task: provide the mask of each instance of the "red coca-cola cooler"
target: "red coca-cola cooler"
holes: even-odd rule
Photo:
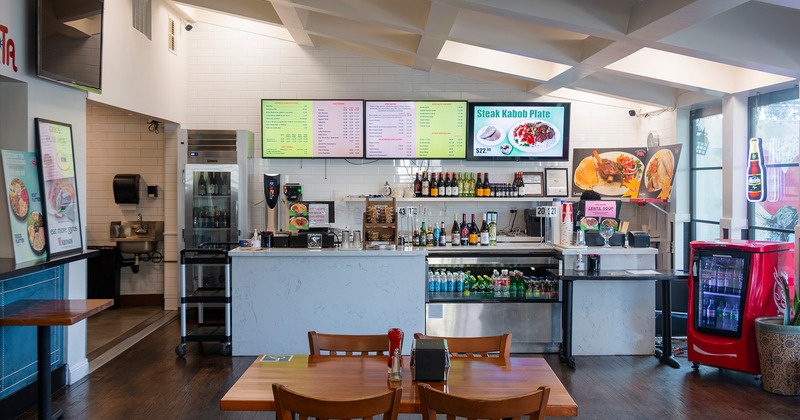
[[[687,336],[688,356],[695,370],[701,364],[756,374],[760,372],[755,335],[755,318],[782,314],[787,306],[776,280],[780,273],[786,273],[791,285],[794,281],[794,244],[787,242],[774,242],[747,240],[691,241],[692,268],[689,278],[688,332]]]

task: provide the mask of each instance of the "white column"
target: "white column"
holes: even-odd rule
[[[723,165],[722,169],[723,177],[723,184],[722,217],[720,221],[720,237],[723,237],[724,230],[728,230],[730,239],[741,239],[741,230],[747,228],[747,204],[744,187],[748,133],[748,124],[747,93],[740,93],[723,97]]]

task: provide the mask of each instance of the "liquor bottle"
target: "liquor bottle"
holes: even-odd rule
[[[454,214],[454,222],[451,231],[451,245],[454,246],[459,246],[461,242],[460,233],[461,231],[459,225],[457,221],[457,214]]]
[[[469,245],[469,237],[470,231],[468,223],[466,221],[466,214],[462,212],[462,222],[460,226],[460,241],[462,246],[466,246]]]
[[[431,175],[430,188],[430,196],[433,197],[438,197],[439,195],[439,189],[436,176],[433,172]]]
[[[439,225],[434,223],[434,226],[432,234],[432,246],[437,247],[439,246],[439,241],[441,232],[440,231]]]
[[[483,197],[483,182],[481,178],[481,174],[477,172],[477,179],[476,183],[475,196],[478,197]]]
[[[427,228],[426,235],[426,246],[429,247],[435,246],[434,245],[433,231],[430,224],[430,223],[429,223]]]
[[[469,245],[478,245],[479,241],[480,233],[476,223],[474,213],[471,216],[471,222],[469,228],[468,239]]]
[[[207,186],[205,178],[203,172],[201,172],[199,177],[198,184],[198,195],[203,196],[207,195]]]
[[[497,246],[497,231],[496,218],[497,214],[493,212],[489,213],[490,217],[489,226],[488,225],[489,245],[492,246]]]
[[[451,184],[452,192],[451,197],[459,197],[460,192],[460,188],[459,181],[457,178],[457,173],[453,171],[453,176],[451,180]]]
[[[217,189],[218,195],[226,195],[226,196],[230,194],[229,184],[226,173],[221,173],[220,178]]]
[[[422,247],[426,247],[427,245],[427,232],[425,227],[425,223],[426,222],[422,221],[421,226],[419,233],[419,246]]]
[[[439,239],[439,243],[438,243],[440,247],[445,247],[447,243],[447,235],[444,221],[441,221],[440,234]]]
[[[414,192],[414,196],[417,197],[421,197],[422,195],[422,182],[419,176],[419,174],[417,171],[416,176],[413,184]]]
[[[760,202],[765,200],[767,193],[765,178],[766,169],[762,160],[761,142],[759,138],[750,138],[749,157],[749,165],[747,171],[747,185],[748,189],[747,196],[748,201],[755,202]]]
[[[427,171],[423,171],[423,175],[421,187],[421,196],[424,197],[429,197],[430,195],[430,182],[427,175]]]
[[[440,172],[438,177],[438,181],[437,186],[438,184],[438,197],[442,197],[446,196],[446,189],[445,187],[442,173]]]
[[[447,197],[451,197],[452,195],[452,185],[450,181],[450,172],[446,173],[446,177],[444,183],[445,188],[445,192],[444,196]]]
[[[480,231],[480,237],[479,241],[481,246],[488,246],[489,244],[489,232],[487,224],[488,213],[485,213],[483,219]]]

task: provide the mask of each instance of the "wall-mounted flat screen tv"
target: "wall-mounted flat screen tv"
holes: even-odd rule
[[[41,77],[71,86],[99,93],[101,88],[103,8],[103,0],[38,0],[37,55],[37,74]]]
[[[366,158],[385,159],[465,159],[467,142],[467,101],[376,101],[366,100],[365,105]]]
[[[512,161],[529,160],[569,160],[570,119],[570,103],[499,102],[495,103],[471,103],[469,105],[470,124],[469,131],[468,160],[508,160]]]
[[[305,100],[283,99],[263,99],[261,102],[262,158],[364,158],[364,101],[360,99],[356,100]]]

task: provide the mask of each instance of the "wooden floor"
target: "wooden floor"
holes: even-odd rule
[[[543,355],[578,404],[579,419],[796,419],[800,418],[800,397],[787,397],[770,394],[760,389],[760,382],[751,375],[702,366],[698,372],[693,371],[685,358],[678,357],[682,367],[676,370],[658,363],[654,357],[631,356],[577,357],[577,370],[560,365],[556,355]],[[219,346],[214,343],[189,343],[186,358],[175,357],[174,349],[180,338],[180,323],[176,320],[159,329],[118,357],[98,369],[80,382],[54,394],[54,408],[65,409],[64,419],[227,419],[274,418],[271,413],[220,412],[219,400],[255,358],[249,357],[227,357],[219,355]],[[35,406],[19,418],[36,419]]]

